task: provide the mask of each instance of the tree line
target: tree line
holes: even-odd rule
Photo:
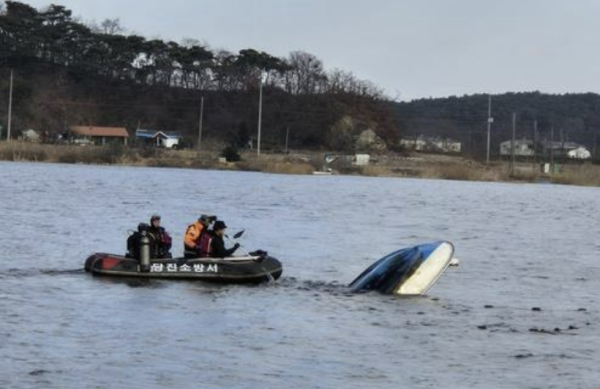
[[[250,47],[239,51],[216,50],[196,39],[184,39],[180,43],[126,33],[118,19],[107,19],[98,23],[85,23],[73,16],[72,11],[57,4],[40,10],[16,1],[0,2],[0,123],[6,131],[9,75],[14,70],[13,135],[27,128],[58,133],[70,125],[124,126],[131,130],[138,127],[183,133],[191,146],[196,141],[199,124],[200,100],[204,98],[203,139],[243,145],[253,138],[257,128],[259,86],[263,84],[263,140],[265,148],[282,148],[289,132],[289,147],[317,149],[349,149],[353,143],[339,137],[353,131],[334,131],[343,123],[354,123],[362,129],[371,128],[392,148],[401,136],[432,135],[454,138],[464,144],[463,150],[475,156],[482,156],[485,150],[488,95],[455,96],[398,103],[390,101],[379,87],[346,71],[326,68],[322,61],[310,53],[295,51],[283,58]],[[518,115],[517,137],[531,137],[533,125],[536,121],[540,137],[550,138],[552,128],[556,137],[576,141],[594,149],[600,126],[600,96],[594,93],[557,95],[530,92],[493,95],[492,150],[511,136],[513,111]]]
[[[134,34],[126,34],[118,19],[108,19],[98,23],[85,23],[74,17],[70,9],[54,4],[40,10],[18,1],[5,1],[0,7],[0,86],[7,91],[8,70],[16,71],[14,123],[16,127],[32,127],[56,132],[71,124],[117,125],[152,127],[181,132],[193,139],[197,127],[199,99],[204,96],[206,103],[206,131],[217,139],[237,141],[251,133],[257,118],[257,92],[262,82],[265,94],[265,141],[279,143],[282,132],[290,128],[290,141],[297,147],[328,147],[328,132],[332,125],[347,114],[371,127],[387,140],[394,141],[398,135],[391,108],[382,90],[369,81],[359,79],[349,72],[337,69],[327,70],[320,59],[309,53],[294,50],[284,59],[249,47],[236,53],[225,50],[215,50],[195,39],[185,39],[180,42],[150,39]],[[0,102],[5,107],[7,96],[3,92]]]
[[[593,93],[563,94],[550,94],[538,92],[524,92],[492,95],[492,112],[493,122],[491,128],[492,155],[498,154],[499,144],[512,138],[512,114],[516,113],[516,137],[542,141],[576,142],[595,152],[598,148],[600,129],[600,95]],[[464,151],[476,157],[483,157],[486,153],[488,109],[489,95],[485,94],[470,95],[439,98],[420,99],[409,102],[395,103],[396,120],[400,122],[406,138],[422,134],[453,138],[462,142]]]

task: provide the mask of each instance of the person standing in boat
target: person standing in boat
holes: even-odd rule
[[[151,258],[157,258],[161,259],[166,258],[172,258],[170,251],[172,244],[172,240],[170,236],[166,230],[161,225],[161,217],[158,215],[153,215],[150,220],[150,225],[148,229],[148,233],[150,238],[151,244],[150,248],[151,250]]]
[[[226,249],[223,238],[227,228],[226,224],[222,221],[215,221],[212,231],[208,231],[202,235],[200,243],[200,256],[203,257],[224,258],[232,256],[235,251],[241,246],[238,242],[231,249]]]
[[[211,224],[216,221],[216,216],[201,215],[196,222],[188,227],[185,234],[184,239],[184,258],[196,258],[200,257],[201,253],[200,243],[202,235],[207,232]]]

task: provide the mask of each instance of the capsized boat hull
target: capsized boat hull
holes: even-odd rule
[[[453,257],[454,247],[451,242],[441,241],[406,248],[393,252],[377,261],[357,277],[349,286],[353,292],[376,290],[384,294],[391,294],[413,296],[423,295],[433,286],[449,265]]]
[[[222,259],[218,258],[209,258],[189,259],[185,258],[163,259],[152,259],[149,271],[141,271],[139,262],[135,259],[113,254],[97,253],[87,258],[85,265],[85,270],[98,276],[167,279],[194,280],[227,283],[259,283],[278,279],[282,273],[282,265],[277,259],[269,256],[258,256],[236,257]]]

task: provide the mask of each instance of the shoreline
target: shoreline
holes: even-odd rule
[[[0,143],[0,161],[95,165],[104,166],[108,165],[140,167],[156,167],[232,171],[243,171],[298,175],[311,175],[322,170],[324,152],[310,151],[281,154],[264,153],[258,158],[253,152],[240,152],[241,161],[227,162],[220,158],[220,152],[216,150],[204,150],[200,152],[192,150],[142,149],[128,147],[84,146],[40,144],[13,141]],[[365,166],[355,166],[348,162],[339,162],[331,164],[332,174],[375,177],[440,179],[482,182],[505,182],[548,183],[595,187],[600,187],[600,166],[589,163],[581,164],[572,163],[562,166],[562,172],[553,174],[542,174],[536,165],[529,162],[517,163],[511,176],[507,162],[495,162],[487,166],[475,160],[456,155],[424,154],[415,153],[408,155],[390,153],[373,157],[373,163]]]

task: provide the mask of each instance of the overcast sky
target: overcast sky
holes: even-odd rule
[[[186,37],[199,39],[214,48],[223,48],[233,51],[245,48],[256,48],[277,56],[286,56],[290,51],[301,50],[315,54],[324,61],[326,67],[348,70],[383,87],[391,96],[406,100],[416,98],[482,93],[537,90],[554,93],[577,92],[600,92],[600,0],[282,0],[54,0],[85,20],[102,20],[106,18],[119,18],[126,29],[150,37],[158,37],[179,41]],[[50,4],[48,0],[22,0],[38,8]]]

